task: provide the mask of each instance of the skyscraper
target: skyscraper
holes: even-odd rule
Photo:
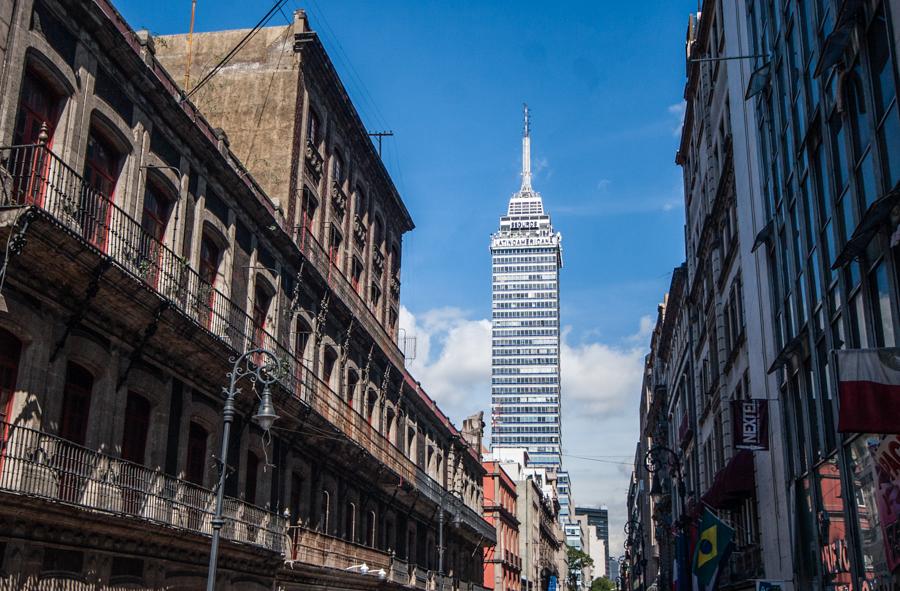
[[[493,448],[526,448],[532,464],[561,470],[559,270],[562,266],[561,235],[553,229],[549,215],[545,213],[541,195],[532,188],[529,111],[526,105],[524,132],[522,142],[522,179],[520,189],[510,197],[507,214],[501,217],[499,231],[492,235],[492,423],[491,442]],[[558,483],[562,521],[567,523],[569,512],[569,475],[560,471]]]

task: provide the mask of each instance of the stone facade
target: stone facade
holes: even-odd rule
[[[482,583],[481,546],[494,544],[495,530],[481,517],[483,472],[479,447],[471,447],[405,369],[395,342],[400,236],[413,225],[380,161],[365,182],[370,199],[366,208],[347,201],[345,223],[355,209],[370,230],[354,246],[320,247],[337,225],[335,210],[326,205],[310,221],[303,217],[312,199],[340,201],[340,192],[324,193],[324,180],[312,187],[310,154],[330,159],[329,134],[317,136],[316,152],[294,150],[284,170],[238,159],[248,140],[235,129],[235,147],[183,93],[156,56],[162,45],[145,32],[134,32],[108,1],[0,1],[0,23],[10,23],[2,49],[0,238],[9,248],[2,284],[0,323],[0,588],[195,589],[204,586],[221,436],[222,392],[234,359],[255,348],[270,350],[279,361],[272,392],[279,418],[270,434],[262,432],[252,419],[262,384],[241,381],[228,460],[218,586],[223,589],[368,588],[382,585],[471,589]],[[310,71],[291,79],[315,85],[317,98],[287,112],[296,144],[307,147],[305,118],[313,101],[321,121],[346,131],[362,164],[377,157],[320,44],[299,15],[289,34],[308,40],[301,53],[287,56]],[[444,530],[445,581],[437,572],[439,510],[461,526]],[[354,280],[354,256],[366,259],[365,278],[384,288],[379,299]],[[362,172],[340,188],[355,200]],[[369,574],[346,568],[366,562]]]

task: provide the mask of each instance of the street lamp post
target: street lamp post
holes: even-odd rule
[[[654,477],[654,482],[651,488],[651,494],[657,494],[661,492],[657,487],[661,486],[658,479],[655,474],[665,468],[670,468],[674,469],[676,477],[676,483],[679,499],[681,518],[685,516],[685,485],[683,477],[681,460],[676,452],[670,448],[665,446],[660,445],[652,448],[645,454],[645,462],[647,469]],[[656,491],[652,490],[656,487]]]
[[[246,376],[254,384],[258,382],[264,386],[257,411],[253,418],[262,429],[267,432],[277,418],[269,386],[277,380],[281,364],[275,354],[266,349],[256,348],[246,352],[234,360],[232,369],[228,376],[230,380],[229,387],[224,391],[225,399],[223,411],[223,436],[219,461],[220,467],[216,493],[215,513],[211,521],[213,531],[207,583],[207,591],[215,591],[218,549],[221,530],[225,522],[223,515],[224,493],[228,456],[231,425],[235,415],[235,398],[241,392],[236,383]]]
[[[679,500],[679,520],[674,522],[679,529],[683,529],[683,521],[686,515],[685,502],[686,493],[681,460],[675,451],[665,445],[658,445],[650,449],[645,456],[646,467],[653,480],[650,493],[658,503],[664,493],[663,488],[658,474],[664,470],[674,470],[676,484]],[[657,514],[653,516],[657,527],[657,532],[664,532],[668,534],[668,524],[662,516]],[[660,566],[659,576],[663,585],[667,585],[670,578],[668,567]],[[658,535],[658,539],[669,549],[671,542],[669,536]],[[670,504],[668,511],[672,510]]]

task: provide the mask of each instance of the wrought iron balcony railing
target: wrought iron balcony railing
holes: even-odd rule
[[[278,380],[288,394],[308,405],[406,481],[416,486],[434,503],[441,503],[443,488],[353,409],[270,332],[256,325],[244,309],[199,276],[186,260],[144,230],[140,222],[85,182],[79,174],[43,145],[0,147],[0,207],[33,206],[74,234],[160,295],[175,309],[234,352],[240,354],[251,348],[262,347],[271,350],[287,367]],[[331,286],[359,318],[368,315],[381,332],[375,334],[376,340],[392,355],[400,353],[343,275],[338,272]],[[448,495],[455,511],[463,521],[488,540],[494,540],[494,530],[476,512],[456,498]],[[308,234],[301,247],[305,256],[323,269],[332,264],[320,244]]]
[[[39,498],[96,512],[130,517],[211,537],[215,496],[212,491],[155,470],[82,447],[59,437],[36,430],[6,423],[0,423],[0,491]],[[257,546],[279,554],[284,554],[285,521],[283,517],[233,498],[225,500],[225,524],[221,532],[224,539]]]

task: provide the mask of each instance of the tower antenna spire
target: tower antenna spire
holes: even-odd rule
[[[532,192],[531,152],[530,145],[530,118],[528,104],[523,104],[524,114],[524,128],[522,144],[522,183],[520,192]]]

